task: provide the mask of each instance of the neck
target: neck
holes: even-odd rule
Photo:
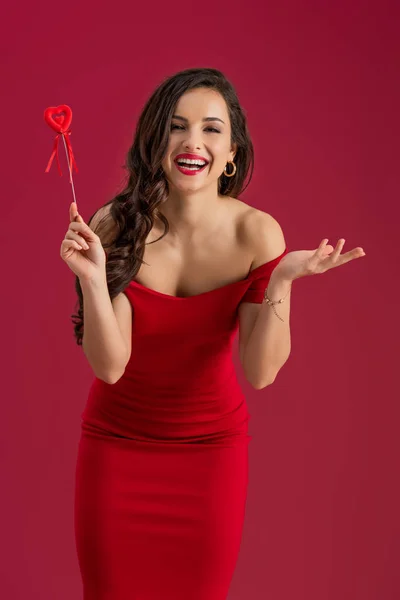
[[[190,193],[174,189],[170,191],[167,199],[160,207],[160,212],[167,218],[170,225],[170,231],[171,235],[191,235],[194,233],[206,230],[213,226],[216,222],[220,215],[221,208],[226,204],[226,199],[218,195],[217,190],[213,191],[206,188],[201,190]]]

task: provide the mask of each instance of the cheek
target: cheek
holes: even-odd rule
[[[172,158],[173,148],[170,142],[169,144],[164,157],[162,161],[162,167],[165,168],[170,168],[173,166],[172,163]]]
[[[214,142],[211,149],[214,155],[215,161],[224,163],[229,153],[230,147],[229,140],[224,138],[225,139],[219,139]]]
[[[212,151],[213,159],[212,169],[218,170],[218,171],[222,172],[226,164],[227,158],[229,151],[229,147],[224,143],[214,144],[214,147],[209,149]]]
[[[170,158],[169,154],[166,154],[162,160],[162,163],[161,163],[164,168],[168,166],[169,163],[170,165]]]

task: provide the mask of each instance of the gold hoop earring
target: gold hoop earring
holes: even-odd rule
[[[236,172],[236,164],[232,161],[228,161],[227,164],[231,164],[233,165],[233,169],[232,173],[228,174],[226,171],[226,165],[223,172],[227,177],[232,177]]]

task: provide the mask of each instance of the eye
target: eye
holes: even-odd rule
[[[171,126],[171,130],[177,129],[179,130],[183,130],[184,128],[185,127],[176,124],[172,124]],[[221,132],[217,129],[212,127],[208,127],[204,130],[209,131],[216,133],[220,133]]]

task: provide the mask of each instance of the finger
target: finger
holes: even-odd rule
[[[366,255],[362,248],[356,248],[342,255],[343,262],[347,262],[354,259],[362,257]]]
[[[319,246],[318,250],[323,250],[326,246],[329,240],[327,239],[329,238],[324,238],[321,242]]]
[[[319,245],[315,253],[314,258],[315,256],[318,260],[320,259],[324,256],[325,252],[325,249],[329,240],[326,238],[324,238]]]
[[[366,255],[363,249],[364,248],[359,247],[357,248],[355,248],[352,252],[355,258],[360,258],[358,257],[364,256]]]
[[[71,247],[73,247],[79,250],[83,250],[82,246],[74,240],[71,240]]]
[[[84,237],[73,231],[69,229],[65,235],[65,239],[72,240],[70,239],[77,241],[77,243],[81,245],[84,249],[89,249],[89,246],[87,242]]]
[[[70,220],[71,222],[75,221],[78,214],[77,206],[76,202],[72,202],[70,205],[69,212]]]
[[[81,246],[85,249],[89,249],[89,246],[84,238],[80,235],[69,229],[66,234],[65,239],[70,239],[74,240]]]
[[[339,256],[342,250],[345,243],[345,239],[341,238],[338,242],[335,249],[334,250],[330,256],[330,260],[331,259],[333,263],[336,263]]]
[[[78,211],[77,203],[76,202],[72,202],[70,208],[70,221],[73,222],[79,222],[84,223],[84,219],[83,218]]]
[[[97,236],[86,223],[82,222],[71,222],[68,229],[77,232],[79,232],[85,239],[89,241],[93,241],[97,240]]]
[[[62,244],[61,251],[61,256],[66,253],[71,249],[78,250],[80,251],[84,249],[74,240],[64,240]]]

